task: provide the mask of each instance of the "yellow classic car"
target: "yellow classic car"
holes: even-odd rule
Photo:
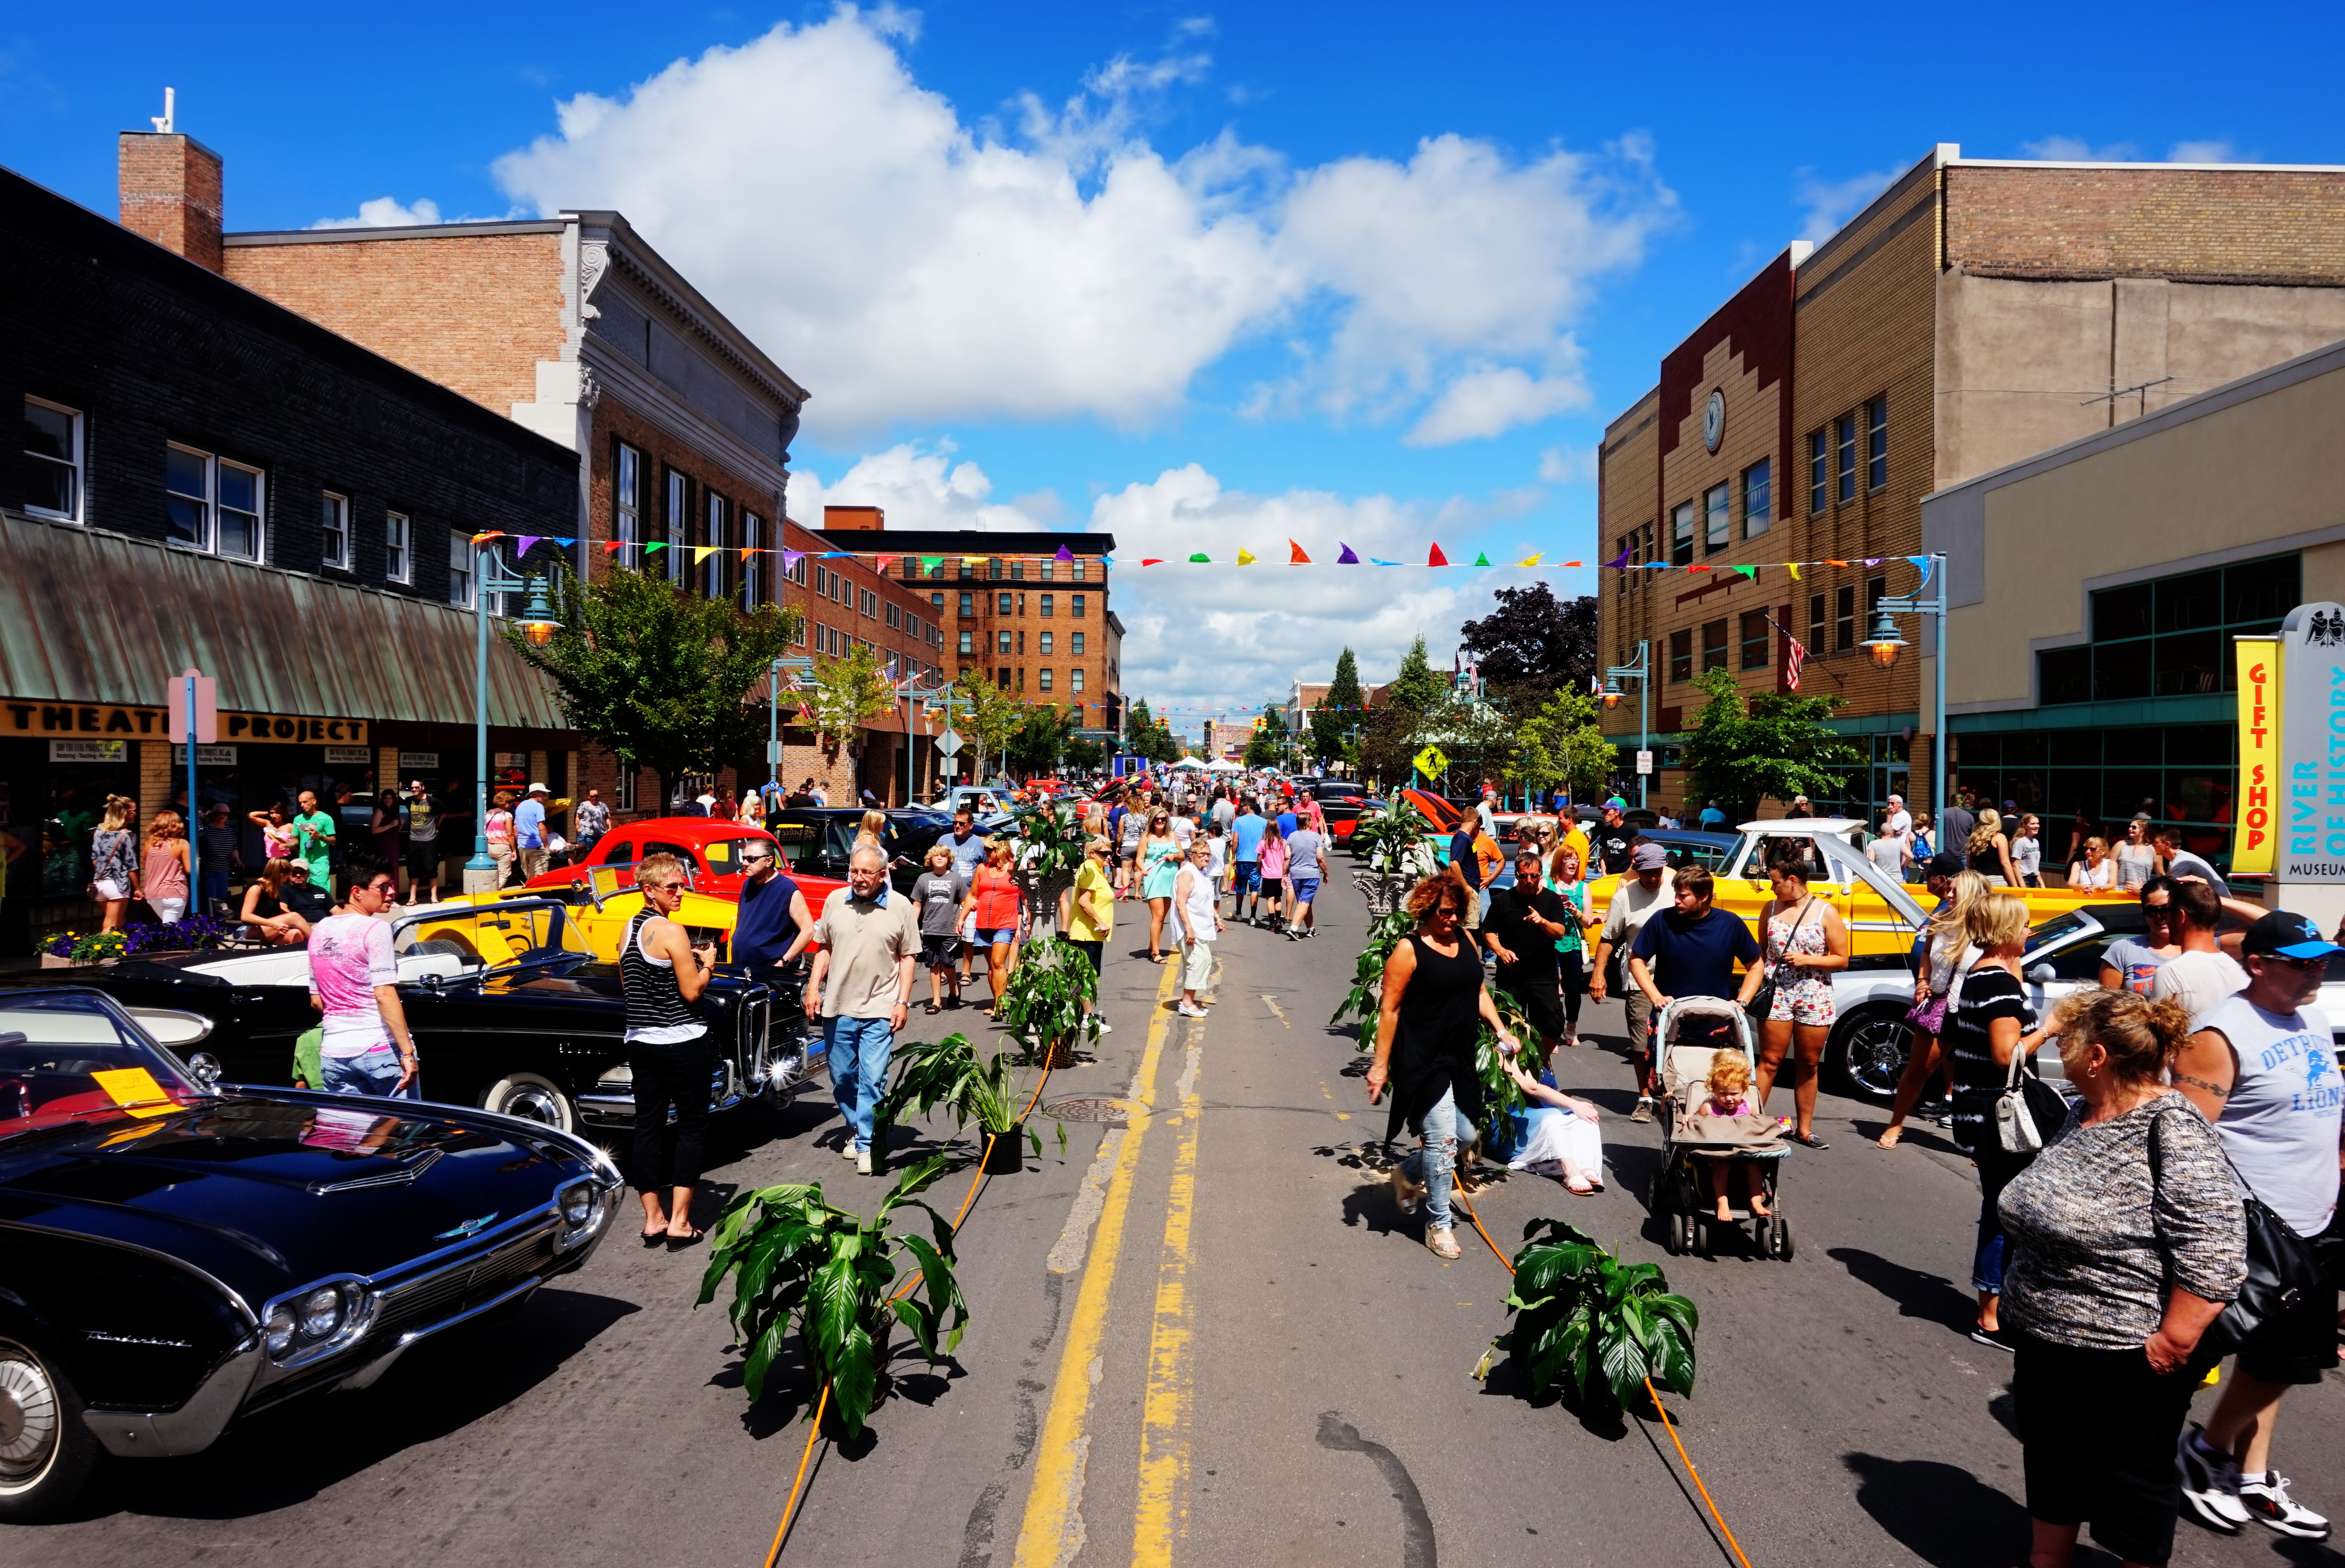
[[[580,881],[557,887],[505,888],[492,893],[467,896],[469,901],[484,905],[511,900],[552,901],[567,903],[574,940],[581,941],[600,962],[615,963],[629,925],[645,902],[632,878],[632,868],[595,867]],[[691,932],[695,943],[714,941],[720,963],[729,959],[730,940],[740,911],[736,898],[686,890],[675,918]]]
[[[1783,819],[1740,824],[1741,842],[1715,874],[1715,904],[1743,919],[1758,936],[1759,918],[1773,896],[1766,865],[1787,844],[1802,845],[1809,866],[1811,892],[1831,903],[1849,929],[1853,956],[1904,954],[1934,901],[1921,885],[1898,882],[1869,860],[1864,851],[1866,824],[1852,819]],[[2092,901],[2108,901],[2106,890],[2013,889],[2029,906],[2031,925]],[[1609,875],[1590,882],[1589,908],[1603,912],[1622,879]]]

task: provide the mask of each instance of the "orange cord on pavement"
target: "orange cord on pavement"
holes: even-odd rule
[[[1647,1391],[1689,1474],[1692,1479],[1710,1513],[1742,1568],[1751,1568],[1750,1562],[1724,1521],[1678,1435],[1675,1428],[1650,1380],[1648,1376],[1644,1381]],[[1459,1195],[1453,1191],[1452,1201],[1467,1214],[1469,1220],[1497,1259],[1512,1274],[1514,1266],[1483,1227],[1473,1207]]]
[[[780,1554],[807,1474],[807,1467],[821,1435],[821,1420],[831,1390],[827,1381],[823,1388],[812,1420],[812,1427],[790,1493],[765,1564],[772,1568]],[[1000,1134],[989,1133],[973,1181],[950,1227],[957,1234],[970,1209],[986,1177],[984,1166]],[[1044,1070],[1018,1119],[1022,1122],[1037,1104],[1052,1069],[1046,1054]],[[916,1272],[908,1276],[891,1300],[901,1299],[914,1288],[919,1277]]]

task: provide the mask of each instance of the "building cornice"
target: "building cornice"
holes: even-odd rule
[[[696,339],[787,413],[797,413],[812,394],[794,381],[632,229],[623,215],[614,211],[565,211],[564,218],[579,224],[581,231],[580,300],[589,316],[593,309],[585,302],[602,274],[601,261],[624,272],[632,282],[688,327]]]

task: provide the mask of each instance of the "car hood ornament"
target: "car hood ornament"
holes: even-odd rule
[[[470,1237],[487,1227],[498,1217],[496,1211],[478,1217],[462,1222],[447,1230],[437,1234],[435,1239],[462,1239]]]

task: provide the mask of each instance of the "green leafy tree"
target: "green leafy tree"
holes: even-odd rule
[[[1154,729],[1156,722],[1146,700],[1142,697],[1134,697],[1127,707],[1124,728],[1124,744],[1128,752],[1146,759],[1150,754],[1145,738]]]
[[[830,749],[853,741],[860,730],[873,720],[893,711],[898,700],[876,649],[858,644],[843,656],[817,658],[811,686],[802,702],[805,718]]]
[[[1388,690],[1392,704],[1419,715],[1428,714],[1442,705],[1450,694],[1451,683],[1430,667],[1425,640],[1421,635],[1415,639]]]
[[[1365,694],[1358,679],[1356,662],[1353,650],[1346,647],[1340,653],[1329,687],[1314,708],[1309,720],[1311,752],[1322,763],[1345,758],[1355,738],[1350,733],[1365,722]]]
[[[963,670],[956,681],[958,702],[955,723],[974,750],[972,781],[980,781],[990,777],[989,767],[1001,757],[1011,737],[1023,721],[1024,706],[973,666]]]
[[[1061,709],[1051,703],[1025,706],[1018,727],[1007,739],[1007,754],[1011,767],[1023,775],[1045,774],[1057,768],[1081,721],[1078,708]]]
[[[762,753],[766,735],[766,710],[746,704],[747,694],[794,640],[802,617],[798,611],[769,605],[746,613],[726,602],[695,597],[655,577],[622,569],[585,585],[564,565],[554,585],[562,623],[544,646],[533,646],[510,626],[506,636],[522,656],[551,678],[570,727],[591,737],[629,768],[650,768],[659,777],[659,800],[669,799],[683,775],[713,773],[730,759]]]
[[[1357,763],[1369,777],[1388,786],[1408,782],[1413,759],[1423,744],[1420,735],[1423,721],[1416,711],[1396,705],[1370,710],[1368,726],[1357,744]]]
[[[1568,687],[1554,691],[1545,703],[1518,726],[1516,747],[1505,776],[1532,792],[1545,792],[1563,784],[1576,790],[1595,789],[1604,781],[1614,762],[1613,748],[1601,730],[1595,699]]]
[[[1283,711],[1275,706],[1264,708],[1261,718],[1261,723],[1248,743],[1244,759],[1248,767],[1274,767],[1288,759],[1289,734]]]
[[[1732,673],[1721,669],[1706,672],[1697,683],[1708,695],[1683,742],[1682,753],[1688,775],[1689,799],[1715,799],[1732,813],[1754,811],[1760,799],[1772,798],[1787,802],[1802,794],[1825,799],[1838,794],[1863,758],[1825,722],[1840,704],[1840,698],[1771,692],[1745,699]]]
[[[1100,742],[1078,736],[1069,738],[1063,754],[1065,763],[1071,768],[1091,772],[1103,767],[1105,759],[1104,747]]]

